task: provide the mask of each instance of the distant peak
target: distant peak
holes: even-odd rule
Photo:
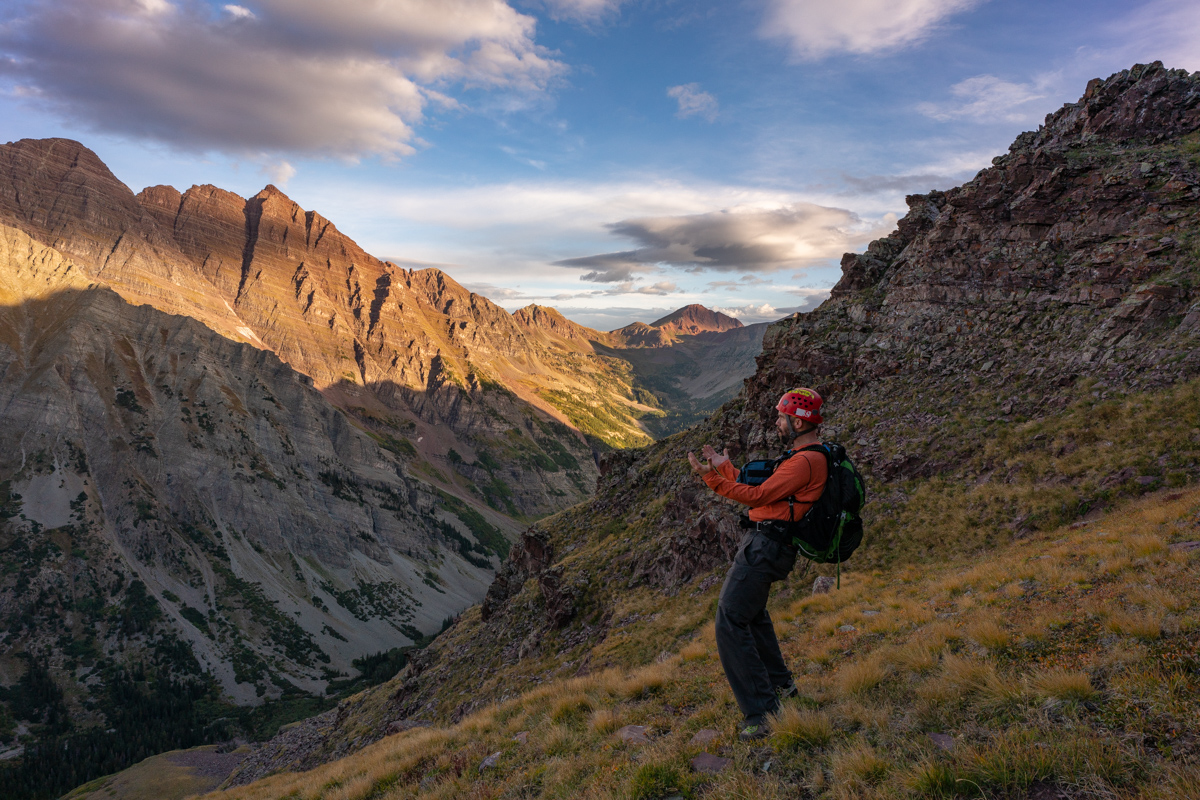
[[[650,324],[650,327],[673,331],[688,335],[692,335],[705,332],[719,332],[743,327],[742,323],[737,319],[717,311],[712,310],[698,304],[690,304]]]

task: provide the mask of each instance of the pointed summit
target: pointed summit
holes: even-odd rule
[[[697,304],[690,304],[650,324],[651,327],[687,335],[693,335],[705,332],[720,332],[743,327],[742,323],[737,319]]]

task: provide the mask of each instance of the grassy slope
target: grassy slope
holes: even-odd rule
[[[549,683],[470,715],[455,726],[417,729],[385,739],[360,753],[308,773],[280,775],[214,797],[361,800],[388,797],[665,797],[670,795],[867,797],[1022,796],[1037,783],[1054,783],[1082,796],[1195,797],[1200,774],[1193,760],[1200,746],[1190,725],[1200,712],[1200,596],[1194,583],[1198,554],[1170,550],[1170,543],[1200,539],[1200,489],[1156,492],[1085,526],[1038,534],[998,548],[984,560],[965,555],[940,565],[910,565],[844,576],[841,591],[811,598],[796,576],[775,593],[772,610],[787,659],[795,666],[803,698],[787,705],[766,747],[736,743],[731,736],[736,710],[716,659],[709,613],[718,588],[686,592],[662,614],[647,602],[637,639],[664,644],[664,655],[634,669],[618,667]],[[722,734],[708,749],[733,759],[732,767],[716,777],[694,773],[687,762],[703,748],[688,744],[695,731],[708,727]],[[624,744],[613,732],[626,723],[648,726],[653,740],[647,745]],[[928,733],[946,733],[956,741],[951,752],[937,748]],[[481,760],[499,751],[496,769],[479,772]],[[526,745],[512,740],[519,731],[530,731]]]
[[[153,756],[120,773],[93,781],[77,788],[64,796],[64,800],[109,800],[116,796],[123,800],[178,800],[211,790],[220,782],[220,778],[207,775],[201,769],[176,763],[175,757],[184,752],[195,754],[214,751],[216,746],[208,746],[185,751],[173,751]]]

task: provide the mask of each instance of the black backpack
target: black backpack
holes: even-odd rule
[[[817,563],[837,563],[840,583],[840,563],[848,559],[862,542],[863,526],[860,512],[867,498],[866,486],[860,474],[848,457],[843,446],[835,443],[822,443],[787,452],[778,459],[748,462],[739,473],[738,483],[759,485],[774,473],[780,464],[797,453],[816,450],[826,455],[828,478],[821,496],[800,519],[780,523],[779,527],[806,558]],[[789,508],[796,498],[789,497]]]

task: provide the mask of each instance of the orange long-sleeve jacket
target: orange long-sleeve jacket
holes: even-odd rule
[[[792,511],[795,520],[799,520],[820,496],[827,480],[827,460],[821,452],[805,451],[794,455],[780,464],[773,474],[757,487],[737,483],[738,470],[728,461],[722,463],[715,469],[703,476],[706,484],[720,495],[751,507],[748,515],[752,521],[789,520],[788,497],[795,497]]]

